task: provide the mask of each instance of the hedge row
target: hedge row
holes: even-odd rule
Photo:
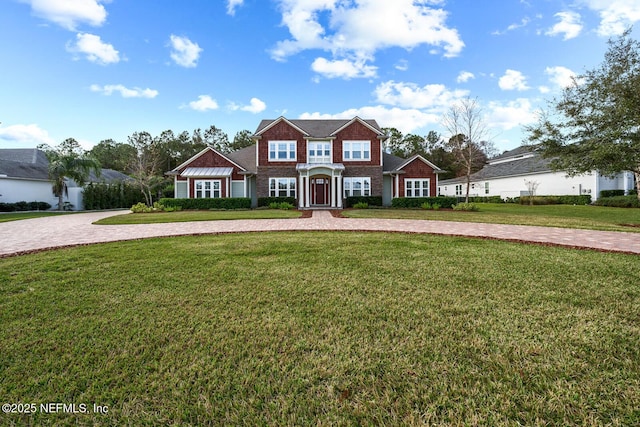
[[[131,184],[123,183],[106,184],[102,183],[90,183],[84,187],[83,196],[84,209],[89,210],[124,208],[128,208],[140,202],[145,202],[144,196],[139,188]]]
[[[591,195],[562,195],[560,196],[533,196],[533,205],[555,205],[559,204],[576,205],[586,205],[591,203]],[[522,205],[526,205],[530,204],[530,196],[523,196],[518,199],[518,202]]]
[[[603,198],[620,196],[624,196],[626,191],[622,190],[602,190],[600,193],[600,197]],[[627,195],[637,195],[637,190],[633,189],[629,191]]]
[[[394,198],[392,201],[392,207],[397,208],[420,208],[424,203],[428,203],[432,205],[436,202],[442,208],[450,208],[458,203],[457,198],[455,197],[447,197],[439,196],[437,197],[406,198],[403,197],[399,198]]]
[[[6,203],[0,202],[0,212],[30,211],[39,211],[48,210],[52,207],[49,203],[45,202],[40,202],[34,201],[32,202],[20,201],[13,203]]]
[[[637,195],[630,195],[628,196],[623,196],[605,197],[598,199],[595,203],[595,205],[600,206],[614,207],[633,208],[640,208],[640,202],[637,197]]]
[[[296,199],[293,197],[259,197],[258,200],[258,207],[267,207],[274,203],[277,204],[288,203],[296,207]]]
[[[473,197],[469,197],[469,202],[472,203],[504,203],[505,201],[499,196],[475,196]],[[464,198],[461,198],[461,201],[464,201]]]
[[[179,207],[184,210],[209,210],[213,209],[220,210],[249,209],[251,208],[251,198],[183,198],[179,199],[171,198],[163,198],[159,200],[160,204],[166,207]]]
[[[351,196],[346,198],[345,203],[345,208],[350,208],[359,203],[365,203],[369,206],[382,206],[383,202],[382,201],[382,197],[378,196]]]

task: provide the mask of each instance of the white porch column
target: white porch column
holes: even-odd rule
[[[395,187],[394,194],[395,192],[394,198],[400,197],[399,192],[399,176],[397,173],[395,176],[394,182],[395,180]]]
[[[624,194],[627,195],[631,189],[631,185],[633,178],[632,173],[627,171],[623,172],[623,184]]]
[[[337,198],[337,208],[342,208],[343,206],[342,187],[342,175],[340,174],[337,178]]]
[[[304,206],[304,179],[303,174],[301,171],[299,174],[299,184],[298,189],[299,187],[298,196],[299,199],[298,204],[299,208],[303,208]]]
[[[232,196],[231,187],[231,179],[232,178],[228,177],[226,179],[226,186],[227,192],[226,190],[227,195],[226,197],[228,198]]]
[[[307,172],[307,177],[305,185],[305,207],[308,208],[310,207],[310,188],[311,190],[310,177],[309,172]]]
[[[177,177],[179,176],[175,175],[174,178],[174,198],[178,198],[177,191],[178,191],[177,186],[178,181]],[[626,176],[625,177],[626,179]]]
[[[191,198],[190,190],[190,186],[191,178],[187,178],[187,198]]]

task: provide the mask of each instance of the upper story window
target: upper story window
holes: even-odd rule
[[[328,141],[316,141],[308,143],[308,163],[332,163],[331,147],[332,143]]]
[[[367,140],[361,141],[343,141],[343,161],[366,161],[370,160],[371,142]]]
[[[296,154],[296,141],[269,141],[269,161],[296,161],[297,157]]]

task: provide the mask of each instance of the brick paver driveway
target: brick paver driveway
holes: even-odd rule
[[[210,221],[157,224],[125,225],[92,225],[94,221],[110,216],[122,214],[127,211],[108,211],[55,216],[0,223],[0,257],[57,247],[165,236],[266,231],[298,231],[321,230],[407,232],[478,237],[527,242],[640,254],[640,233],[594,231],[545,227],[419,220],[361,219],[333,218],[328,211],[314,211],[312,218],[298,219]]]

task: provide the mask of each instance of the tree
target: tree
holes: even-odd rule
[[[144,196],[146,204],[150,207],[153,203],[153,193],[162,183],[163,179],[161,165],[161,156],[160,147],[156,140],[147,132],[135,132],[128,138],[128,142],[136,151],[136,155],[132,160],[128,168],[131,172],[131,174]]]
[[[127,167],[136,154],[135,150],[131,145],[117,142],[111,139],[101,141],[92,148],[88,153],[88,154],[99,162],[103,168],[111,169],[126,173],[127,173]]]
[[[234,137],[233,141],[230,145],[230,152],[239,150],[250,146],[256,143],[251,137],[254,134],[248,130],[242,130],[238,132]]]
[[[398,129],[394,128],[390,128],[382,128],[382,132],[383,131],[387,137],[385,143],[385,150],[389,153],[396,156],[401,157],[405,157],[405,153],[402,142],[403,138],[402,133]]]
[[[202,141],[208,146],[222,153],[226,153],[230,152],[230,145],[228,136],[225,132],[213,125],[211,125],[204,133],[204,138],[200,137],[200,129],[195,130],[193,138],[196,143],[199,137],[201,142]]]
[[[493,149],[493,145],[488,139],[488,130],[481,107],[477,99],[465,98],[452,105],[444,115],[442,121],[443,125],[451,135],[446,144],[453,155],[456,163],[462,170],[466,179],[466,185],[465,202],[468,203],[470,190],[471,174],[482,168],[488,155]]]
[[[524,128],[528,133],[528,140],[543,157],[552,159],[551,164],[553,169],[566,171],[567,175],[574,176],[596,170],[608,177],[626,170],[634,172],[637,187],[640,191],[640,43],[630,37],[630,29],[617,39],[610,39],[604,61],[600,66],[575,78],[572,85],[564,89],[560,99],[550,102],[551,112],[542,113],[537,124]]]
[[[91,171],[94,171],[96,175],[100,175],[100,163],[95,159],[86,155],[76,140],[72,138],[67,138],[58,147],[38,146],[45,152],[49,162],[48,169],[48,174],[49,178],[52,182],[52,190],[54,195],[58,197],[58,211],[64,210],[64,202],[63,197],[68,195],[68,180],[72,178],[79,186],[83,186],[87,180]]]
[[[539,181],[529,180],[525,179],[524,181],[528,191],[529,203],[530,206],[534,205],[533,204],[535,194],[539,185]]]

